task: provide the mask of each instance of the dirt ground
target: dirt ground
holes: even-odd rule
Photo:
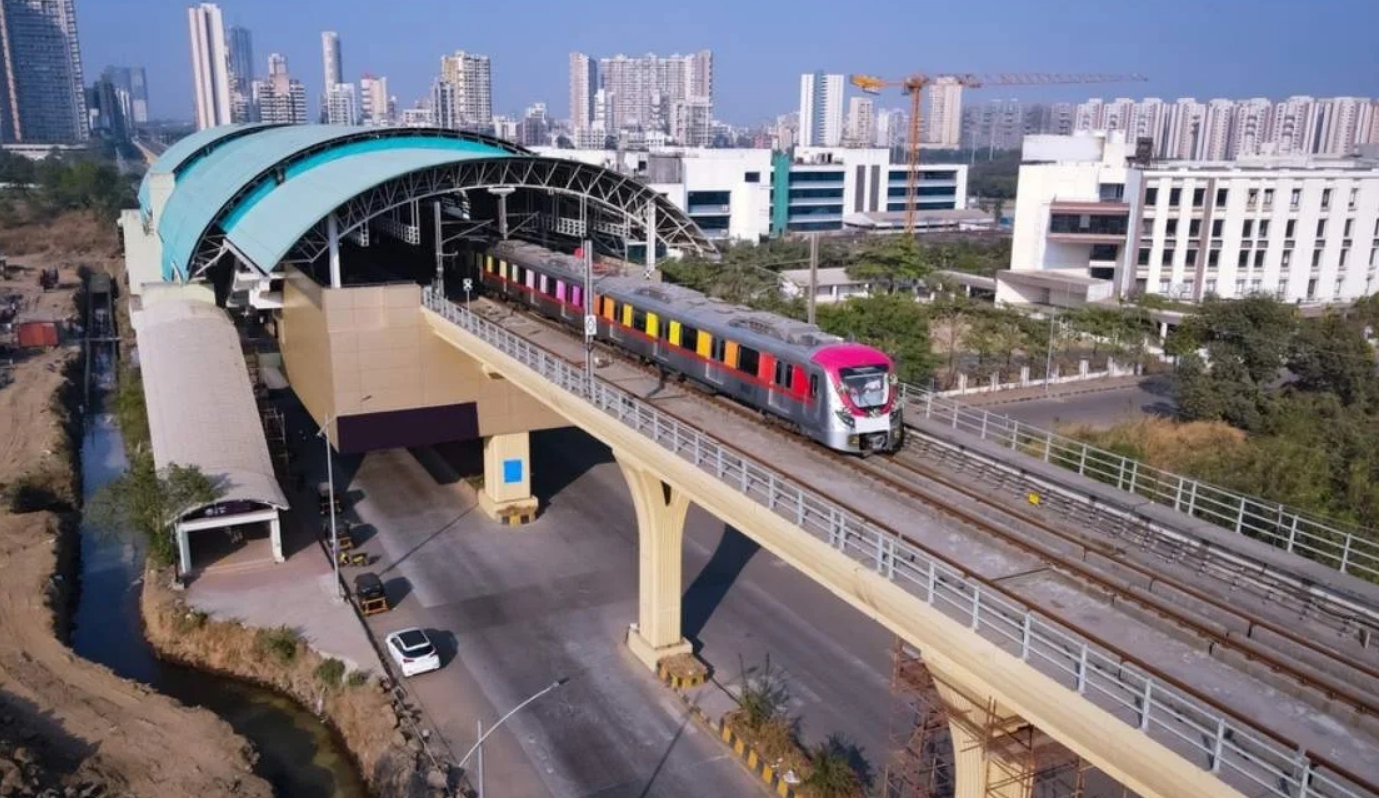
[[[62,532],[65,518],[49,511],[10,514],[7,502],[0,506],[0,625],[0,795],[125,796],[271,796],[269,785],[251,773],[252,750],[229,726],[207,710],[190,709],[77,656],[58,638],[68,582],[60,571],[73,537]],[[21,292],[27,309],[68,317],[79,262],[99,268],[109,263],[118,245],[105,221],[70,217],[53,226],[0,230],[0,252],[26,269],[9,271],[10,280],[0,281],[0,294]],[[8,370],[14,382],[0,389],[0,484],[10,485],[22,477],[63,471],[65,441],[52,399],[62,380],[61,365],[74,354],[60,349],[18,360]],[[63,288],[44,294],[36,285],[40,268],[55,265],[62,267]]]

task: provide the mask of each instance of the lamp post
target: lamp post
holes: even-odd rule
[[[457,767],[462,769],[471,756],[478,752],[479,757],[477,761],[477,792],[478,798],[484,798],[484,786],[482,762],[482,751],[481,747],[486,738],[499,728],[510,718],[519,711],[543,696],[566,684],[570,679],[566,677],[562,677],[531,696],[511,710],[485,732],[483,728],[482,722],[478,720],[478,737],[476,742],[460,761]]]
[[[318,436],[323,438],[327,471],[329,517],[331,541],[331,556],[334,574],[336,594],[337,599],[344,599],[344,590],[340,580],[340,568],[337,523],[337,512],[333,471],[333,450],[329,432],[331,423],[338,418],[339,412],[328,415],[318,431]],[[360,405],[367,402],[372,396],[368,394],[359,400]]]

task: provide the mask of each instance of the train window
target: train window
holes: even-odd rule
[[[756,376],[758,372],[759,362],[759,353],[755,350],[744,346],[739,348],[739,352],[738,367],[740,371],[750,375]]]
[[[494,258],[490,255],[485,257],[485,267],[487,272],[491,273],[495,273],[497,269]]]
[[[549,283],[548,276],[542,273],[539,277],[539,291],[543,294],[550,295],[551,291]]]
[[[699,333],[697,329],[686,325],[681,324],[680,340],[680,345],[689,350],[697,352],[698,346]]]
[[[601,313],[605,318],[612,319],[616,319],[615,310],[615,301],[609,297],[600,297],[601,307]]]
[[[792,388],[793,382],[793,370],[789,363],[777,360],[775,364],[774,373],[774,383],[779,386],[788,389]]]
[[[818,374],[811,374],[809,378],[809,394],[810,398],[817,398],[819,394],[819,378]]]
[[[640,332],[646,332],[648,319],[646,312],[640,309],[633,308],[632,313],[631,326],[636,330]]]
[[[726,363],[726,343],[723,339],[715,338],[712,340],[710,356],[713,360]]]
[[[630,304],[624,303],[620,303],[620,320],[623,325],[629,327],[633,325],[634,315],[635,310]]]

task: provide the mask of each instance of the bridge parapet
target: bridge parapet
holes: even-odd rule
[[[634,433],[675,457],[660,464],[666,483],[689,491],[696,501],[762,542],[764,546],[926,652],[948,674],[960,674],[1125,785],[1146,796],[1257,795],[1358,797],[1375,793],[1319,757],[1240,717],[1189,686],[1157,674],[1152,666],[1078,633],[905,540],[892,529],[885,528],[604,381],[587,378],[582,368],[427,290],[422,298],[435,333],[508,373],[511,380],[585,428],[609,430],[609,416],[626,430],[611,436],[625,442]]]

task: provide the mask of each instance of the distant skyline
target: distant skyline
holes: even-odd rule
[[[356,83],[364,72],[385,76],[402,109],[427,93],[444,54],[460,49],[492,58],[494,112],[513,115],[533,102],[546,102],[556,117],[567,117],[569,53],[577,51],[600,55],[715,51],[715,117],[734,124],[754,124],[797,109],[800,74],[817,70],[898,78],[910,72],[1084,72],[1145,74],[1150,82],[982,90],[969,94],[970,103],[1009,95],[1025,102],[1080,101],[1093,97],[1229,98],[1379,94],[1379,51],[1373,39],[1379,12],[1372,0],[1318,0],[1305,4],[1282,0],[1161,0],[1152,4],[1107,4],[1102,0],[1066,0],[1055,6],[1023,0],[981,0],[936,6],[896,0],[878,0],[862,6],[818,0],[743,2],[736,0],[701,0],[692,10],[659,8],[653,17],[642,0],[600,0],[594,13],[584,4],[530,2],[517,14],[502,4],[464,5],[422,0],[380,6],[366,0],[223,0],[225,25],[241,25],[253,31],[255,54],[281,52],[289,58],[313,99],[322,93],[323,76],[306,65],[320,63],[322,31],[340,32],[345,80]],[[192,119],[193,99],[186,0],[127,0],[79,4],[78,19],[85,73],[92,76],[108,65],[147,67],[152,117]],[[878,99],[878,107],[901,107],[904,97],[894,89]]]

